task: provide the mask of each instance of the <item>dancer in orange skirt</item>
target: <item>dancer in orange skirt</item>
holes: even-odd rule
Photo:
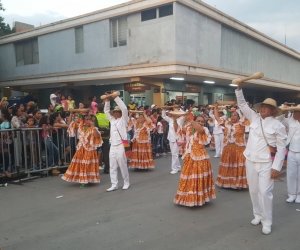
[[[243,154],[246,145],[245,140],[245,128],[246,122],[245,118],[240,118],[239,114],[235,111],[232,112],[230,118],[224,122],[225,121],[221,120],[218,114],[218,103],[215,103],[215,109],[214,111],[216,120],[220,123],[224,124],[225,128],[224,137],[224,145],[219,165],[218,178],[217,176],[216,185],[224,188],[228,188],[237,189],[248,188],[246,176],[245,158]]]
[[[187,116],[188,122],[183,130],[186,134],[186,149],[183,158],[184,161],[177,192],[174,201],[177,204],[190,207],[195,206],[202,206],[211,199],[216,198],[212,167],[209,158],[209,156],[205,150],[205,145],[210,143],[211,136],[208,129],[204,127],[205,121],[203,116],[199,115],[192,120]]]
[[[154,169],[154,164],[152,152],[151,143],[150,133],[154,128],[151,120],[147,116],[145,111],[139,115],[138,120],[130,120],[128,127],[129,132],[134,127],[134,135],[132,141],[133,142],[132,147],[132,156],[130,160],[129,169]]]
[[[70,182],[75,182],[83,184],[79,188],[85,188],[87,183],[100,183],[99,166],[98,161],[97,148],[101,146],[103,142],[100,133],[92,121],[90,115],[84,115],[84,123],[80,124],[73,122],[69,125],[68,132],[70,137],[74,137],[77,129],[79,134],[79,141],[77,145],[77,150],[66,172],[62,177],[63,180]]]

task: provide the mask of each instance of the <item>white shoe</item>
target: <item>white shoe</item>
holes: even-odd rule
[[[256,225],[255,226],[260,224],[261,223],[261,219],[257,218],[254,218],[251,222],[252,225]]]
[[[113,186],[111,187],[105,191],[109,192],[114,191],[118,189],[118,187],[115,187]]]
[[[156,155],[156,157],[159,157],[160,156],[157,152]]]
[[[221,156],[215,155],[214,158],[219,158]]]
[[[298,200],[295,198],[298,198],[296,195],[289,195],[289,197],[286,201],[286,202],[291,203],[292,203],[296,200]],[[300,198],[299,196],[299,202],[297,203],[300,203]]]
[[[263,234],[267,235],[271,233],[271,227],[263,226],[262,231]]]
[[[179,172],[174,170],[173,170],[169,173],[173,174],[177,174]]]
[[[103,166],[99,166],[99,170],[103,170],[105,168]]]
[[[124,184],[123,188],[121,189],[125,190],[129,189],[130,185],[131,184]]]
[[[299,194],[295,200],[295,203],[300,203],[300,197]]]

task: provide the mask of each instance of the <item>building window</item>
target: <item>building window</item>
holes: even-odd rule
[[[39,62],[39,56],[38,39],[36,38],[34,39],[28,40],[16,43],[15,45],[16,61],[16,66],[20,66],[34,64],[38,64]]]
[[[127,17],[120,17],[122,18],[115,19],[111,21],[111,33],[112,39],[111,37],[112,43],[112,47],[116,47],[125,46],[127,45],[127,27],[128,29],[127,22]]]
[[[160,19],[162,17],[173,15],[173,4],[168,4],[170,5],[167,5],[159,7],[159,15]]]
[[[83,53],[84,51],[84,38],[83,27],[79,27],[75,28],[75,52],[78,53]]]
[[[153,20],[151,19],[156,19],[157,15],[156,12],[156,8],[147,10],[141,12],[141,19],[142,23],[144,21]]]

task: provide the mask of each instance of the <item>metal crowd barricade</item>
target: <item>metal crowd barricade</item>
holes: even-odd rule
[[[5,172],[7,171],[12,175],[15,182],[17,182],[28,179],[39,177],[39,174],[48,175],[49,171],[55,169],[66,168],[71,161],[74,154],[75,154],[77,142],[77,133],[75,133],[75,137],[69,137],[66,129],[58,128],[50,132],[50,138],[42,138],[42,128],[21,128],[19,129],[10,129],[0,130],[0,172],[1,176],[5,176]]]

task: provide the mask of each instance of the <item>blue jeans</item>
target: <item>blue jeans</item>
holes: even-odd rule
[[[158,133],[156,136],[156,153],[158,153],[158,149],[160,145],[160,147],[162,152],[164,152],[164,135],[163,133],[161,134]]]
[[[48,167],[50,167],[56,165],[58,162],[58,149],[56,145],[52,142],[51,137],[43,139],[46,147],[47,147],[48,161]]]

